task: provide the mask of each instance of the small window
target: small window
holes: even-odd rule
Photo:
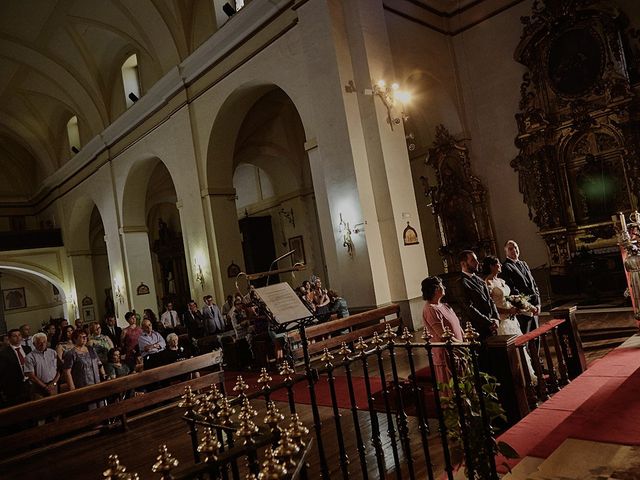
[[[140,98],[140,87],[138,67],[137,55],[133,54],[124,62],[121,69],[126,103],[127,109]]]
[[[67,131],[70,151],[75,154],[79,152],[81,146],[77,116],[72,116],[67,124]]]

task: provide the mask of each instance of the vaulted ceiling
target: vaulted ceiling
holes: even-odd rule
[[[137,54],[142,90],[148,89],[171,68],[183,60],[214,32],[216,23],[213,0],[5,0],[0,3],[0,173],[0,201],[24,201],[34,193],[42,179],[53,173],[73,155],[69,148],[66,127],[68,120],[75,115],[78,119],[81,143],[85,143],[98,134],[126,109],[120,69],[125,59],[133,53]]]
[[[24,202],[32,197],[44,179],[56,171],[73,156],[67,137],[66,124],[72,116],[77,115],[81,146],[99,134],[127,109],[121,75],[121,65],[133,53],[137,54],[142,95],[169,70],[187,57],[227,19],[220,9],[226,0],[3,0],[0,6],[0,202]],[[415,5],[445,17],[468,6],[478,4],[477,0],[397,0]]]

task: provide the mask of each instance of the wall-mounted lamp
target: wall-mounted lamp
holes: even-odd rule
[[[122,303],[124,302],[124,294],[122,288],[120,284],[116,278],[114,278],[114,287],[115,291],[114,292],[114,296],[117,302]]]
[[[283,208],[282,207],[278,213],[283,217],[295,228],[295,220],[293,208],[289,209],[288,211]]]
[[[201,289],[205,290],[204,289],[205,283],[205,279],[203,273],[202,268],[197,258],[195,258],[194,261],[194,280],[201,284]]]
[[[372,89],[367,89],[363,92],[367,95],[377,96],[381,99],[387,110],[387,121],[390,125],[391,129],[393,130],[394,124],[399,125],[402,121],[406,121],[408,118],[404,111],[404,105],[408,103],[411,99],[411,95],[408,91],[401,90],[399,84],[393,82],[389,87],[385,80],[380,80],[374,84]],[[394,116],[393,109],[399,104],[401,105],[400,117]]]
[[[346,222],[343,220],[342,213],[339,214],[340,221],[338,227],[338,232],[342,234],[343,238],[343,245],[347,250],[349,256],[353,257],[353,251],[354,247],[353,242],[351,236],[352,232],[348,221]]]
[[[339,214],[340,221],[338,225],[338,231],[343,237],[343,245],[347,250],[349,256],[353,257],[354,250],[354,246],[353,241],[351,235],[360,233],[364,232],[366,221],[357,224],[352,228],[349,221],[345,222],[343,218],[342,213]]]
[[[70,296],[70,302],[75,312],[77,313],[78,311],[77,301],[75,293],[72,293]]]

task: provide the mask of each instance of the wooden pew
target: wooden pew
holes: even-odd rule
[[[12,432],[0,437],[0,449],[5,453],[20,453],[33,444],[51,441],[65,435],[87,430],[109,419],[119,417],[126,429],[126,414],[151,407],[165,401],[174,399],[182,395],[186,386],[190,386],[195,390],[223,381],[223,372],[206,373],[198,378],[184,379],[189,374],[205,370],[219,363],[219,352],[212,352],[207,354],[135,374],[122,377],[57,395],[0,410],[0,430]],[[170,384],[139,396],[124,399],[90,411],[86,410],[88,405],[104,399],[119,398],[121,394],[152,385],[165,381]],[[40,426],[23,426],[35,424],[37,420],[56,417],[74,408],[81,411]]]
[[[311,358],[322,353],[325,348],[331,350],[339,347],[343,341],[348,344],[356,341],[362,336],[365,340],[373,336],[374,332],[382,333],[388,323],[394,330],[403,324],[400,315],[400,307],[396,303],[391,305],[371,310],[365,312],[307,327],[305,332],[309,346],[309,354]],[[304,355],[299,332],[295,331],[288,334],[288,339],[292,347],[292,355],[295,362],[303,361]],[[349,333],[340,333],[348,329]]]

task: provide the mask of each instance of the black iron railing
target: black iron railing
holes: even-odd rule
[[[453,478],[456,468],[465,468],[468,479],[498,479],[494,458],[496,451],[491,422],[499,407],[493,394],[495,383],[478,369],[479,344],[472,329],[467,327],[464,342],[455,342],[450,332],[445,330],[444,342],[431,342],[428,335],[422,342],[413,342],[413,334],[405,330],[399,339],[389,325],[382,334],[374,333],[368,344],[361,338],[351,346],[344,344],[332,352],[325,350],[318,363],[311,365],[307,356],[303,372],[296,373],[289,363],[282,364],[280,370],[281,380],[276,383],[264,368],[253,389],[239,376],[232,392],[225,392],[223,382],[201,393],[186,392],[181,405],[187,410],[184,417],[192,437],[194,465],[180,468],[170,478],[217,478],[226,479],[255,478],[275,462],[284,465],[286,472],[274,478],[331,478],[337,475],[343,478],[386,478],[390,475],[399,478]],[[296,411],[299,382],[306,382],[312,420],[313,448]],[[437,378],[434,373],[422,378],[415,364],[424,362],[431,372],[437,372],[435,357],[446,359],[450,374],[447,378]],[[299,445],[294,455],[283,455],[283,448],[274,447],[281,439]],[[346,378],[348,402],[338,399],[338,381],[341,376]],[[317,392],[320,387],[324,388],[323,407],[330,407],[330,414],[321,415]],[[272,399],[276,394],[287,401],[280,404],[287,412],[281,415]],[[253,421],[258,411],[265,412],[264,426],[259,427]],[[278,425],[284,416],[291,419],[288,428]],[[304,331],[300,331],[303,348],[307,348]],[[401,369],[409,375],[407,379],[400,376]],[[362,389],[367,401],[362,401]]]

